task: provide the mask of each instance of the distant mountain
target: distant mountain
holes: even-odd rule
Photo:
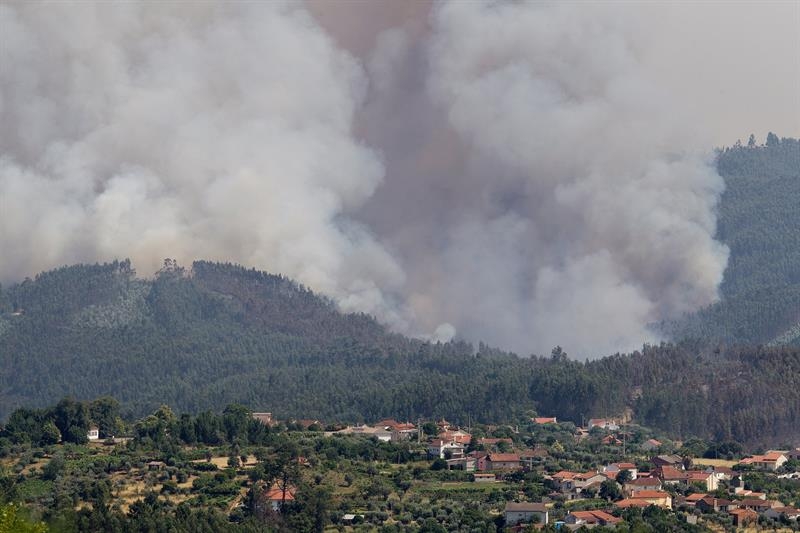
[[[692,343],[649,347],[629,355],[617,355],[586,363],[571,361],[558,349],[549,357],[521,358],[480,344],[477,349],[465,343],[432,344],[392,334],[368,316],[339,313],[332,303],[288,279],[232,265],[198,261],[187,271],[170,260],[152,280],[137,278],[128,261],[99,265],[77,265],[48,272],[0,291],[0,417],[6,417],[16,406],[48,406],[67,394],[85,400],[108,394],[119,399],[132,415],[143,415],[166,403],[179,411],[219,410],[233,401],[280,416],[355,421],[385,418],[445,417],[453,421],[503,422],[538,413],[576,422],[593,417],[632,412],[635,420],[678,436],[708,436],[754,443],[780,443],[783,439],[800,438],[800,348],[732,348],[714,352]]]
[[[675,323],[665,325],[665,330],[674,338],[691,337],[746,344],[800,344],[800,141],[769,135],[766,145],[736,146],[720,151],[717,168],[727,184],[719,209],[718,238],[730,247],[730,258],[721,288],[721,301]]]

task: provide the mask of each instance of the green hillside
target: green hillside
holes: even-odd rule
[[[771,343],[776,344],[800,343],[800,140],[784,138],[780,140],[771,133],[766,146],[737,146],[723,150],[719,155],[718,168],[726,183],[726,190],[722,198],[719,213],[718,238],[730,247],[730,258],[721,288],[721,301],[666,328],[675,338],[690,337],[749,344]]]
[[[269,410],[278,416],[354,421],[385,418],[445,417],[453,422],[502,422],[534,411],[578,423],[591,417],[620,414],[630,407],[636,420],[679,436],[698,435],[752,442],[770,442],[800,437],[795,422],[800,416],[800,350],[789,348],[728,349],[716,354],[692,344],[653,346],[629,355],[617,355],[586,363],[571,361],[558,349],[549,357],[522,358],[480,345],[477,350],[465,343],[430,344],[392,334],[366,315],[341,315],[330,302],[287,279],[228,264],[197,262],[187,271],[170,262],[153,280],[138,279],[127,261],[101,265],[79,265],[48,272],[2,291],[0,348],[0,418],[18,406],[45,406],[68,394],[84,400],[109,395],[119,399],[132,416],[141,416],[166,403],[179,411],[198,412],[237,402],[256,410]]]

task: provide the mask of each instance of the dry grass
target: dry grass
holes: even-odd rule
[[[230,459],[226,456],[224,457],[213,457],[210,462],[218,467],[218,468],[223,469],[228,468],[228,459]],[[250,455],[242,466],[245,468],[252,468],[257,464],[257,460],[254,455]],[[194,463],[202,463],[207,462],[205,458],[192,461]]]
[[[710,466],[732,467],[739,462],[734,460],[710,459],[702,458],[698,458],[693,460],[693,464],[697,465]]]

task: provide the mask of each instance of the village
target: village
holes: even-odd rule
[[[581,426],[531,412],[505,424],[472,423],[461,426],[443,419],[406,421],[387,419],[368,424],[340,424],[311,419],[276,419],[268,412],[254,412],[234,404],[220,414],[174,415],[166,405],[135,423],[88,425],[78,442],[59,441],[17,416],[0,433],[0,479],[34,515],[44,519],[77,512],[79,520],[111,528],[110,515],[140,520],[147,516],[190,517],[195,513],[212,512],[225,527],[241,524],[258,531],[508,532],[531,531],[677,531],[800,530],[800,447],[749,450],[737,443],[696,439],[672,439],[631,422],[630,417],[590,419]]]
[[[527,499],[522,491],[500,509],[506,531],[520,531],[554,526],[557,530],[591,529],[597,527],[613,528],[624,521],[625,510],[643,510],[652,506],[677,515],[688,525],[716,522],[738,529],[764,524],[796,528],[800,512],[798,500],[787,501],[787,492],[760,491],[749,488],[748,475],[756,472],[760,479],[788,480],[800,486],[800,448],[767,451],[734,459],[695,457],[677,452],[686,451],[682,442],[662,442],[654,438],[642,439],[643,430],[616,419],[590,419],[583,428],[570,423],[561,425],[555,417],[531,417],[526,431],[519,426],[483,427],[477,433],[507,433],[504,437],[472,435],[470,428],[461,428],[444,420],[416,424],[388,419],[367,425],[357,425],[325,431],[325,437],[360,436],[379,442],[416,444],[430,463],[430,469],[463,472],[472,483],[488,486],[499,485],[537,475],[548,492],[539,499]],[[566,443],[576,451],[583,447],[599,451],[597,457],[616,459],[608,462],[598,462],[588,469],[557,468],[576,461],[566,451]],[[289,426],[304,430],[323,428],[325,424],[317,420],[291,420]],[[563,436],[565,429],[573,435],[573,442],[563,443],[548,437],[557,433]],[[271,488],[273,509],[280,510],[278,486]],[[265,423],[272,423],[269,413],[257,413],[253,416]],[[348,513],[344,522],[351,522],[360,515]]]

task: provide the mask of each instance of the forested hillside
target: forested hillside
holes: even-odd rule
[[[730,258],[721,288],[721,301],[667,328],[675,338],[693,337],[742,343],[800,344],[800,141],[770,134],[765,145],[759,147],[753,138],[747,146],[740,145],[724,149],[718,156],[718,168],[727,185],[719,210],[718,238],[730,246]]]
[[[680,436],[697,435],[752,442],[775,442],[800,435],[794,422],[800,418],[800,351],[796,348],[729,348],[717,353],[705,351],[699,343],[649,347],[630,355],[618,355],[587,363],[571,361],[559,350],[545,357],[522,358],[480,345],[477,349],[465,343],[432,344],[392,334],[366,315],[341,315],[331,303],[287,279],[228,264],[197,262],[187,271],[170,261],[153,280],[138,279],[128,262],[66,267],[4,289],[0,295],[0,416],[5,417],[17,406],[43,406],[70,394],[83,400],[108,395],[118,398],[131,415],[143,415],[166,403],[179,411],[198,412],[236,402],[280,416],[349,421],[442,416],[456,422],[476,421],[501,422],[532,411],[580,423],[583,418],[618,414],[631,407],[637,420]]]

